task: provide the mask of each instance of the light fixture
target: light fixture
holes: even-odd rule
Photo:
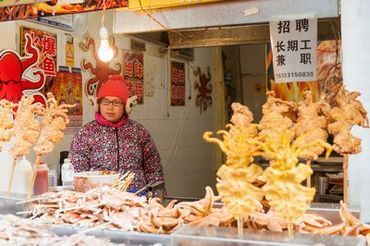
[[[102,26],[100,30],[100,46],[98,50],[98,55],[99,59],[103,62],[108,62],[113,59],[114,54],[113,50],[110,46],[109,41],[108,31],[107,29],[104,25],[104,14],[103,12],[102,21]]]

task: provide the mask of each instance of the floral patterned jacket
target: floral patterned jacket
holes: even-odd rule
[[[142,125],[135,121],[129,119],[125,124],[117,128],[110,126],[101,125],[95,120],[85,125],[73,139],[70,150],[70,156],[75,172],[103,170],[109,170],[118,171],[122,173],[129,171],[135,173],[135,179],[133,183],[127,191],[134,192],[151,183],[164,180],[164,176],[159,154],[155,145],[148,131]]]

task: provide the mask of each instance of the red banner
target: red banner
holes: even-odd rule
[[[185,64],[180,62],[172,61],[171,64],[171,106],[184,106],[185,104]]]
[[[56,76],[57,70],[57,35],[52,33],[40,30],[27,27],[20,27],[20,52],[21,56],[26,56],[25,49],[24,50],[25,44],[25,35],[28,34],[32,37],[32,45],[39,50],[39,58],[36,64],[36,68],[40,69],[44,72],[45,76],[45,82],[44,86],[40,92],[46,95],[47,92],[50,91],[50,87],[53,82],[53,80]]]
[[[56,76],[57,56],[57,35],[52,33],[36,29],[25,27],[20,27],[20,53],[22,57],[26,55],[24,50],[25,42],[25,33],[29,33],[33,41],[33,45],[39,49],[40,53],[39,61],[37,67],[44,71],[45,75],[50,76]]]
[[[26,5],[22,5],[12,6],[0,8],[0,21],[7,21],[14,20],[29,19],[39,17],[43,17],[59,15],[66,14],[73,14],[94,11],[100,10],[107,9],[119,8],[128,6],[128,0],[113,0],[109,1],[103,0],[90,0],[85,2],[82,4],[56,4],[57,1],[52,1],[49,3],[39,3]]]
[[[123,56],[123,73],[124,77],[128,84],[129,94],[130,97],[134,95],[138,96],[137,100],[138,104],[143,104],[144,94],[144,56],[142,52],[138,52],[124,51]]]

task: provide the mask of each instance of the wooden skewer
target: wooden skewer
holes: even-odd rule
[[[293,225],[290,221],[288,224],[288,232],[289,238],[293,238],[294,236]]]
[[[345,204],[348,204],[348,171],[348,154],[345,154],[343,157],[343,199]]]
[[[239,215],[237,220],[238,236],[241,237],[243,236],[243,228],[244,224],[243,215]]]
[[[13,159],[12,169],[11,170],[10,177],[8,185],[8,193],[11,192],[12,186],[14,175],[14,173],[16,165],[18,159],[19,158],[15,157]]]
[[[33,174],[30,186],[28,191],[27,198],[30,198],[32,196],[33,192],[33,186],[34,186],[37,174],[38,167],[41,160],[41,155],[37,155],[36,158],[33,171]]]
[[[311,183],[311,176],[310,174],[307,178],[307,187],[310,188],[311,188],[312,184]],[[306,163],[306,164],[310,169],[311,167],[311,160],[307,160]]]

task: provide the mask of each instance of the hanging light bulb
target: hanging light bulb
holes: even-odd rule
[[[98,50],[98,56],[100,60],[104,62],[108,62],[112,59],[114,54],[113,50],[110,46],[108,38],[108,31],[103,24],[100,30],[100,46]]]

